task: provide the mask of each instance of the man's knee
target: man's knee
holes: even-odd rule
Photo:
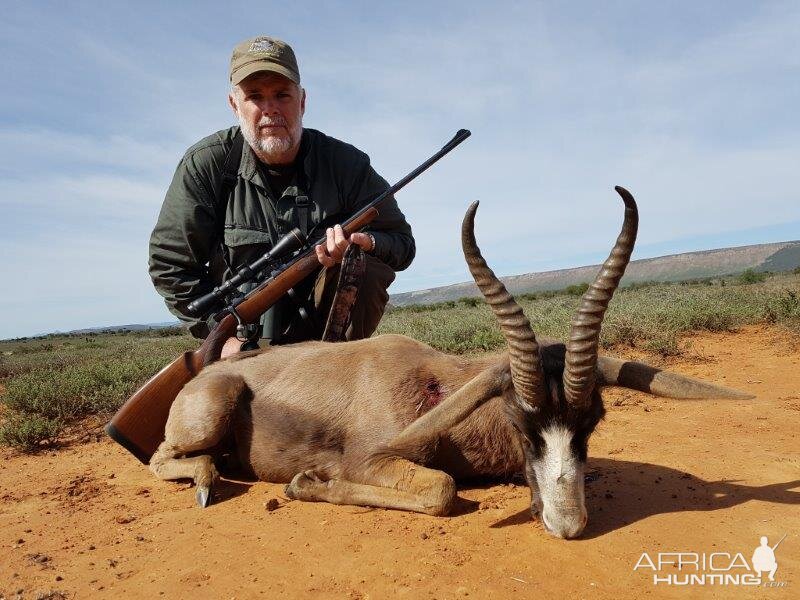
[[[367,255],[364,275],[360,283],[357,298],[351,314],[351,324],[346,333],[346,339],[352,340],[370,337],[379,323],[389,299],[388,288],[394,280],[396,276],[395,272],[387,265],[375,257]]]
[[[378,299],[382,299],[384,306],[388,300],[388,288],[394,280],[396,276],[394,270],[379,259],[367,254],[364,276],[359,288],[359,297],[363,295],[368,297],[377,296]]]

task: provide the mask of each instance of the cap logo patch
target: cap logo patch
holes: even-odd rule
[[[278,50],[275,45],[271,40],[267,39],[256,39],[251,45],[248,52],[253,53],[255,52],[260,53],[270,54],[272,55],[277,54]]]

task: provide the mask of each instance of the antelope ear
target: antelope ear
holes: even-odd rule
[[[503,360],[492,367],[495,371],[500,383],[500,389],[498,395],[502,398],[507,410],[511,410],[520,413],[534,412],[534,408],[520,396],[516,393],[508,357],[507,354]]]
[[[598,360],[597,368],[598,384],[623,387],[652,394],[658,396],[679,399],[752,399],[756,397],[752,394],[732,389],[656,368],[641,362],[629,361],[607,356],[601,356]]]

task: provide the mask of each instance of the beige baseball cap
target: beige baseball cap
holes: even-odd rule
[[[232,54],[230,68],[230,81],[232,85],[237,85],[248,76],[260,71],[269,71],[283,75],[299,85],[300,81],[299,70],[294,52],[288,44],[278,39],[266,36],[261,36],[245,40],[236,45]]]

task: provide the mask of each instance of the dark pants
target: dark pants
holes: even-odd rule
[[[339,265],[329,268],[321,268],[316,277],[310,276],[295,288],[295,301],[285,299],[281,308],[282,315],[289,324],[282,336],[273,342],[282,344],[321,339],[334,297],[339,277]],[[365,255],[366,261],[364,274],[359,286],[357,298],[351,312],[351,322],[345,333],[345,339],[349,341],[367,338],[372,335],[379,323],[389,299],[387,289],[395,278],[395,272],[387,265],[372,255]],[[298,305],[307,312],[308,318],[304,318],[298,310]]]

